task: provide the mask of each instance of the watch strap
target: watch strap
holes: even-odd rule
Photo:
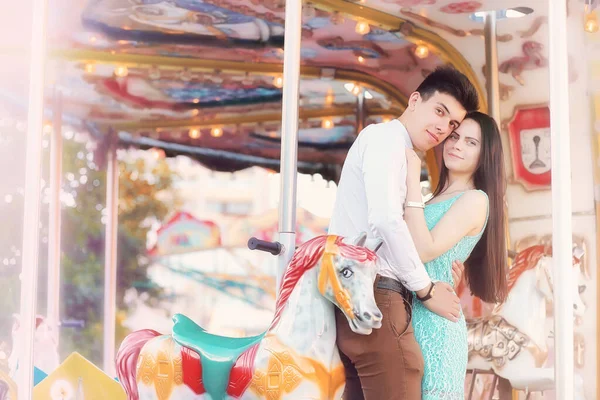
[[[428,292],[425,296],[422,297],[416,296],[419,301],[424,302],[432,298],[433,295],[435,291],[435,282],[431,282],[431,285]]]

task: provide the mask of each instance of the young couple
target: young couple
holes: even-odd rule
[[[429,75],[409,98],[406,110],[398,119],[366,127],[359,135],[348,153],[339,182],[329,233],[350,237],[362,232],[384,239],[384,244],[378,252],[379,273],[375,281],[375,299],[383,317],[383,326],[366,336],[353,333],[342,313],[336,311],[337,343],[346,373],[344,400],[383,400],[464,399],[464,382],[468,357],[466,324],[453,285],[458,285],[464,271],[472,293],[487,302],[502,301],[506,295],[506,256],[504,230],[504,201],[505,180],[501,142],[498,126],[492,118],[478,111],[478,98],[475,88],[463,74],[451,68],[441,67]],[[421,163],[413,148],[426,151],[438,145],[443,145],[443,162],[438,186],[427,205],[422,202],[420,181]]]

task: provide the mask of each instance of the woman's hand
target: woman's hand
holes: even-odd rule
[[[421,160],[414,150],[407,147],[405,150],[407,162],[407,183],[411,182],[416,183],[414,182],[420,183],[421,169],[422,164]]]

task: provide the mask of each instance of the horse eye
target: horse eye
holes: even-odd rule
[[[349,278],[353,275],[353,271],[352,270],[348,268],[344,268],[341,272],[342,276],[345,278]]]
[[[586,289],[586,285],[580,285],[578,288],[578,290],[579,294],[583,293]]]

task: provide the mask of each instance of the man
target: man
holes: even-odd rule
[[[420,400],[423,359],[419,346],[414,337],[409,314],[413,291],[430,311],[456,322],[460,311],[460,303],[451,286],[444,283],[432,283],[419,257],[403,217],[406,192],[406,146],[426,151],[443,142],[459,125],[467,113],[478,108],[478,96],[474,87],[464,75],[452,68],[440,67],[430,74],[409,98],[407,108],[399,118],[386,123],[370,125],[361,132],[349,151],[343,167],[328,233],[350,237],[362,232],[368,232],[369,237],[380,237],[385,241],[379,252],[379,273],[375,282],[375,297],[382,316],[382,327],[367,336],[353,333],[342,313],[336,312],[337,342],[346,371],[346,388],[343,400]],[[453,274],[456,280],[462,272],[463,265],[458,263],[459,268]]]

